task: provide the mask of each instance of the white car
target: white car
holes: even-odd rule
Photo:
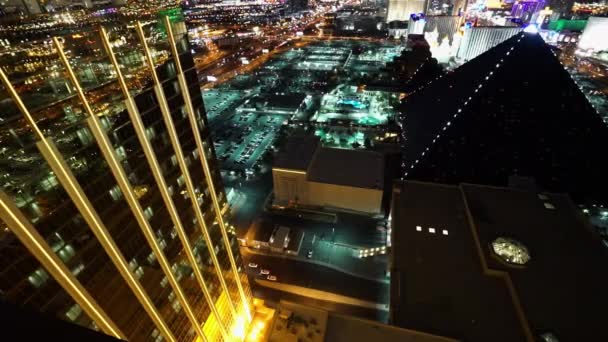
[[[267,279],[270,281],[276,281],[277,279],[277,277],[273,275],[268,275]]]
[[[263,275],[267,275],[271,272],[269,270],[265,269],[261,269],[260,274]]]
[[[258,266],[258,264],[254,263],[250,263],[247,265],[251,268],[257,268]]]

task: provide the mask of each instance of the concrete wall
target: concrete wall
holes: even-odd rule
[[[382,190],[361,188],[331,184],[312,182],[308,182],[309,188],[309,203],[312,205],[332,207],[347,209],[368,213],[378,213],[381,211],[382,197]]]
[[[304,203],[308,202],[308,187],[305,172],[292,171],[276,169],[272,169],[275,201],[276,204],[287,204],[291,201],[296,201],[299,203]]]
[[[380,213],[381,209],[383,193],[381,189],[370,189],[307,181],[305,173],[292,172],[285,170],[273,169],[273,180],[275,200],[275,204],[285,205],[292,201],[302,205],[331,207],[351,210],[373,214]]]

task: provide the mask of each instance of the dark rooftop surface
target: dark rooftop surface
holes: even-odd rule
[[[290,94],[279,95],[275,94],[263,95],[259,97],[259,101],[264,102],[267,108],[278,108],[294,110],[298,108],[304,100],[306,98],[306,94],[302,93],[294,93]]]
[[[398,326],[468,341],[538,341],[540,334],[551,332],[561,341],[608,341],[608,330],[604,329],[603,311],[608,307],[608,297],[603,294],[608,283],[607,254],[600,240],[584,222],[577,209],[566,195],[541,194],[517,190],[465,184],[457,186],[407,181],[395,184],[392,214],[393,268],[391,272],[391,320]],[[517,239],[527,247],[532,259],[523,266],[506,265],[492,250],[491,243],[498,237]],[[555,209],[546,208],[545,203],[551,204]],[[429,233],[429,228],[435,228],[435,234]]]
[[[283,150],[277,154],[273,167],[278,168],[306,171],[320,142],[319,137],[313,136],[292,136],[287,141]]]
[[[461,185],[462,192],[466,198],[489,268],[503,271],[508,273],[532,330],[538,332],[551,331],[561,341],[608,341],[608,331],[605,327],[605,311],[608,306],[606,287],[608,283],[608,266],[607,250],[589,226],[585,224],[579,210],[566,195],[545,194],[543,199],[536,193],[469,185]],[[489,246],[496,236],[512,237],[525,244],[531,254],[531,261],[522,269],[514,268],[499,261]],[[545,203],[551,204],[555,209],[545,208]]]
[[[384,185],[384,160],[382,155],[373,151],[340,149],[332,148],[320,148],[315,155],[309,168],[308,180],[316,182],[343,185],[361,188],[382,189]]]
[[[325,341],[338,342],[368,341],[373,342],[457,342],[457,340],[415,331],[405,329],[372,321],[362,319],[351,316],[346,316],[330,312],[328,318],[325,337]]]

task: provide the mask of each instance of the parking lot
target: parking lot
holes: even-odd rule
[[[242,102],[241,100],[245,94],[241,91],[235,90],[225,90],[219,91],[214,89],[210,89],[203,92],[203,96],[208,119],[212,122],[217,117],[226,112],[232,109],[240,103]]]
[[[243,112],[245,113],[233,113],[229,115],[225,115],[218,125],[219,127],[215,127],[214,142],[217,156],[221,163],[223,169],[230,172],[245,172],[246,176],[251,176],[256,168],[262,168],[261,161],[262,156],[267,152],[271,153],[272,145],[285,119],[280,115],[267,115]]]

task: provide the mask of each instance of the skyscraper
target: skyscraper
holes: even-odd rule
[[[223,191],[196,73],[182,22],[172,22],[166,17],[162,20],[79,32],[49,40],[27,43],[0,57],[2,89],[0,95],[1,172],[0,216],[2,220],[0,294],[4,299],[116,337],[133,341],[153,340],[184,341],[223,341],[242,334],[251,317],[250,307],[251,295],[238,250],[233,230],[226,221],[227,201]]]

